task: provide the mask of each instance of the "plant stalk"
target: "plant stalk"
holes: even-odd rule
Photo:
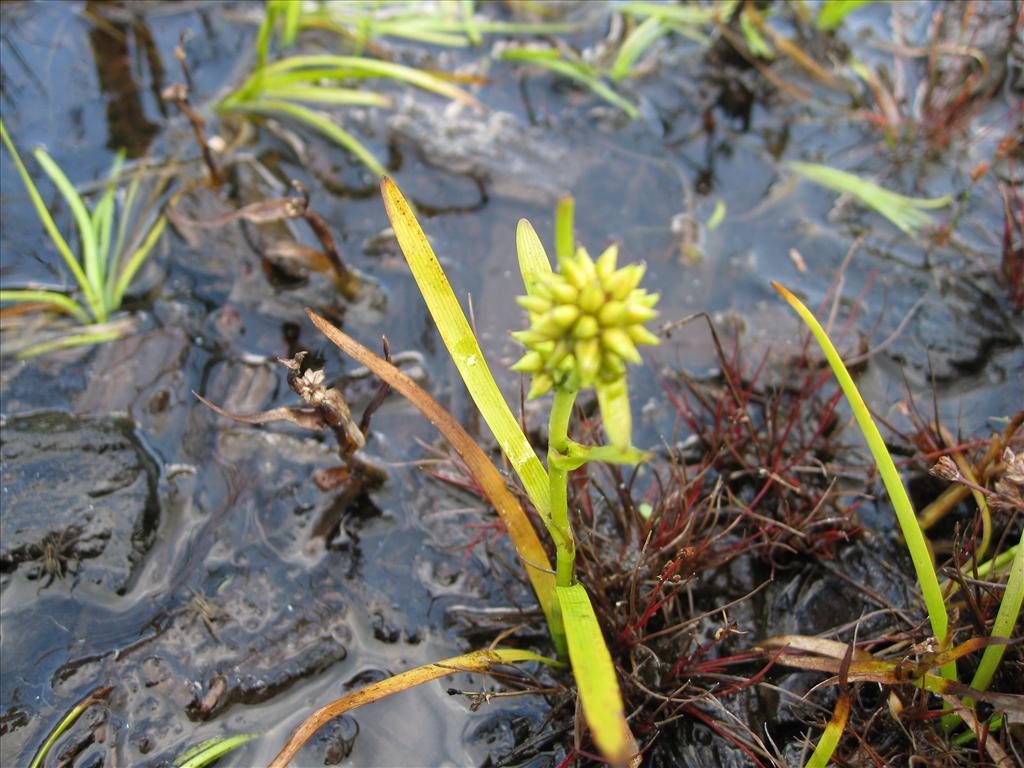
[[[561,467],[557,459],[569,450],[568,425],[578,389],[568,389],[556,388],[549,420],[549,434],[548,467],[552,526],[555,532],[556,560],[556,586],[568,587],[572,585],[575,553],[575,543],[568,515],[567,495],[568,471]]]

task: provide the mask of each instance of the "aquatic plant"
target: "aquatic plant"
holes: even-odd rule
[[[231,736],[219,737],[213,737],[197,744],[187,750],[176,758],[173,763],[173,768],[203,768],[214,763],[222,757],[261,735],[260,733],[242,733]]]
[[[377,177],[386,173],[383,165],[363,143],[328,114],[308,107],[307,103],[342,106],[390,107],[393,100],[384,93],[350,85],[375,78],[405,83],[462,103],[477,104],[476,100],[467,92],[438,75],[407,66],[364,56],[322,55],[297,55],[269,63],[270,44],[279,20],[283,19],[281,43],[284,48],[292,44],[301,25],[301,3],[276,0],[267,4],[266,13],[257,37],[255,68],[243,84],[219,102],[214,109],[222,113],[256,114],[295,120],[323,135],[351,153]]]
[[[876,0],[824,0],[819,7],[815,22],[815,26],[819,31],[828,32],[838,28],[849,14],[861,7],[876,2]]]
[[[0,136],[15,162],[29,197],[48,235],[78,284],[84,303],[58,290],[26,287],[0,290],[0,302],[37,303],[69,315],[87,327],[80,332],[19,352],[22,357],[56,347],[92,343],[118,337],[120,333],[117,327],[103,326],[121,306],[126,291],[160,237],[166,224],[166,217],[147,215],[153,208],[160,189],[137,211],[141,176],[135,174],[120,204],[120,213],[118,218],[117,184],[125,154],[119,153],[112,164],[104,191],[91,211],[65,174],[44,149],[36,148],[34,156],[60,193],[76,221],[79,239],[79,253],[73,252],[42,199],[1,119]]]
[[[842,690],[831,719],[807,766],[824,768],[838,743],[850,711],[850,701],[845,689],[847,676],[854,674],[886,684],[915,679],[928,690],[941,694],[949,704],[953,695],[961,696],[955,714],[944,717],[946,728],[953,728],[961,717],[976,733],[980,727],[976,718],[967,711],[976,699],[1002,703],[1006,699],[984,695],[1019,617],[1024,596],[1024,533],[1016,546],[1006,588],[993,624],[990,639],[973,638],[950,650],[951,630],[945,600],[920,523],[888,449],[864,401],[838,352],[814,315],[795,295],[774,281],[773,286],[799,315],[821,347],[832,371],[839,383],[867,443],[892,505],[914,567],[935,642],[921,649],[923,658],[908,669],[905,661],[879,661],[871,657],[858,662],[852,660],[852,645],[848,646],[838,666],[829,670],[839,673]],[[970,687],[957,683],[957,659],[980,648],[986,648]],[[1014,467],[1012,450],[1008,466],[1011,475],[1007,482],[1024,484],[1024,463]],[[941,678],[933,675],[928,670],[941,667]],[[975,567],[988,570],[992,563],[979,565]],[[957,472],[951,479],[965,479]],[[816,668],[809,663],[800,668]]]
[[[571,205],[561,205],[560,230],[564,234],[557,241],[559,273],[552,272],[541,242],[528,222],[521,220],[516,237],[521,269],[528,294],[517,302],[530,313],[530,328],[512,335],[529,349],[512,369],[533,375],[528,397],[532,399],[554,390],[548,437],[548,461],[550,517],[545,519],[557,549],[556,581],[560,587],[572,584],[575,544],[568,518],[566,492],[568,472],[594,460],[634,464],[646,458],[631,445],[631,417],[625,363],[640,363],[637,344],[656,344],[658,339],[642,324],[656,316],[653,306],[659,297],[637,287],[645,270],[640,264],[617,268],[617,246],[612,245],[594,262],[583,247],[573,252]],[[594,387],[610,446],[591,448],[569,440],[567,430],[573,405],[580,390]]]
[[[708,44],[712,39],[703,31],[730,17],[739,3],[731,1],[704,5],[695,4],[681,5],[640,2],[630,2],[615,6],[615,10],[629,21],[628,31],[617,46],[598,61],[589,61],[564,44],[549,48],[514,46],[504,47],[497,54],[498,59],[524,63],[555,73],[576,82],[633,119],[640,115],[639,109],[615,89],[622,81],[643,73],[643,66],[638,63],[657,41],[668,34],[674,33],[702,44]]]
[[[856,175],[824,165],[801,162],[788,162],[786,166],[811,181],[840,193],[854,196],[863,204],[881,214],[907,235],[918,236],[921,229],[932,224],[932,218],[925,210],[942,208],[951,204],[953,200],[951,194],[935,198],[914,198],[895,193]]]
[[[481,46],[486,35],[498,34],[505,35],[556,34],[576,31],[579,25],[556,22],[530,22],[495,20],[481,17],[478,13],[478,4],[471,0],[439,4],[432,2],[390,2],[351,0],[345,3],[322,4],[312,8],[302,8],[302,2],[288,5],[289,12],[297,7],[301,9],[286,25],[298,30],[319,29],[332,32],[353,43],[357,50],[372,48],[377,41],[388,38],[447,47]]]
[[[44,763],[45,758],[53,746],[64,732],[72,726],[85,711],[94,705],[104,702],[113,690],[113,686],[100,686],[92,690],[73,706],[61,719],[49,734],[32,759],[29,768],[40,768]]]
[[[587,591],[574,577],[575,544],[567,506],[568,472],[592,460],[636,464],[646,456],[632,446],[626,363],[640,361],[635,346],[658,341],[642,324],[653,317],[657,297],[637,287],[644,271],[640,264],[617,268],[617,248],[611,247],[595,263],[583,248],[574,248],[571,200],[562,201],[556,216],[556,249],[559,272],[554,272],[538,236],[526,220],[519,221],[516,238],[520,269],[527,295],[518,300],[530,314],[531,328],[516,335],[529,349],[515,368],[533,374],[532,398],[554,390],[549,429],[546,471],[498,389],[473,332],[409,204],[392,180],[381,180],[385,206],[401,248],[445,344],[476,405],[525,488],[527,494],[555,544],[557,563],[554,572],[527,516],[483,452],[437,403],[405,376],[314,313],[308,313],[316,326],[347,354],[368,367],[417,406],[443,432],[472,471],[508,529],[545,614],[559,657],[571,663],[584,715],[597,748],[613,764],[624,765],[638,760],[636,744],[626,720],[615,668]],[[493,649],[481,657],[470,655],[413,670],[390,680],[386,690],[364,691],[325,706],[300,727],[272,765],[284,766],[321,723],[355,705],[462,668],[487,669],[496,664],[524,660],[552,662],[524,651]],[[580,388],[595,387],[610,445],[586,447],[567,438],[572,406]]]

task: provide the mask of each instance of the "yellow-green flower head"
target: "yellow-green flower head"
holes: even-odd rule
[[[572,257],[559,260],[559,272],[550,274],[533,285],[531,295],[517,298],[517,302],[530,313],[531,327],[512,335],[529,349],[512,369],[533,374],[529,398],[539,397],[554,387],[574,389],[609,383],[624,378],[627,364],[642,362],[636,346],[658,344],[658,338],[642,325],[658,315],[653,308],[659,297],[637,287],[646,269],[641,263],[616,269],[617,246],[612,245],[594,262],[583,247]]]

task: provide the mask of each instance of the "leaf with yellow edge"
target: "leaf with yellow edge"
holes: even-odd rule
[[[806,306],[786,288],[773,281],[772,285],[800,316],[817,340],[848,402],[870,450],[892,504],[912,561],[930,620],[932,632],[940,644],[944,645],[948,634],[949,620],[936,574],[927,545],[910,500],[882,437],[866,405],[846,367],[824,329]],[[956,665],[951,660],[941,668],[943,675],[952,680],[956,680]]]
[[[473,652],[417,667],[372,684],[338,699],[318,709],[295,730],[289,740],[271,763],[269,768],[285,768],[320,727],[330,720],[358,707],[427,682],[461,672],[486,672],[496,665],[528,661],[535,661],[557,666],[558,662],[527,650],[511,649],[494,649]]]
[[[613,766],[638,766],[640,762],[639,750],[625,718],[623,703],[614,665],[588,595],[581,584],[555,588],[561,610],[568,642],[569,655],[584,715],[595,743],[603,755]]]
[[[410,206],[395,183],[386,176],[381,179],[381,189],[387,213],[397,238],[418,286],[444,342],[475,404],[522,483],[539,514],[546,520],[550,519],[550,496],[547,473],[508,406],[489,370],[482,351],[438,261]]]
[[[318,329],[347,355],[362,364],[404,396],[428,418],[449,442],[464,462],[497,512],[521,558],[527,563],[526,571],[553,633],[557,632],[557,609],[553,592],[554,580],[546,553],[530,521],[516,499],[508,489],[503,478],[476,442],[454,418],[424,390],[404,373],[331,324],[314,312],[307,310],[308,317]]]

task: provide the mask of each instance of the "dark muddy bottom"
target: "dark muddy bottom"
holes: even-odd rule
[[[378,385],[315,333],[303,311],[312,306],[373,348],[384,333],[398,362],[492,450],[391,236],[373,177],[337,146],[283,121],[220,122],[210,107],[248,74],[260,4],[195,3],[3,3],[3,119],[64,232],[74,221],[31,158],[30,147],[43,143],[75,184],[101,179],[117,148],[173,170],[174,205],[185,219],[212,220],[251,202],[286,196],[298,176],[363,286],[353,299],[340,295],[329,271],[274,256],[283,238],[316,247],[311,231],[292,222],[169,229],[130,289],[125,308],[133,332],[114,342],[2,363],[0,422],[0,764],[27,765],[61,717],[92,691],[104,694],[55,744],[46,765],[164,765],[205,738],[260,733],[220,765],[266,765],[309,711],[349,691],[408,668],[483,646],[516,624],[513,640],[550,653],[540,616],[511,547],[489,527],[494,515],[478,498],[431,477],[429,469],[456,476],[432,427],[395,395],[376,413],[362,458],[387,476],[382,484],[350,482],[323,493],[312,477],[340,465],[334,439],[287,425],[249,426],[222,419],[196,401],[193,390],[230,411],[250,413],[297,403],[277,360],[305,349],[360,414]],[[924,504],[940,492],[911,445],[915,411],[937,416],[962,440],[985,439],[1019,408],[1024,359],[1020,313],[1001,263],[1006,189],[1020,181],[1019,145],[995,159],[999,144],[1020,124],[1021,52],[1010,45],[1014,6],[992,1],[969,20],[994,79],[972,96],[970,117],[937,143],[919,114],[893,144],[864,116],[868,94],[832,93],[784,56],[771,69],[814,96],[803,100],[769,82],[715,34],[707,44],[669,35],[656,47],[648,73],[621,86],[642,110],[633,122],[577,85],[486,57],[490,47],[461,49],[385,41],[399,60],[487,78],[471,87],[483,108],[456,107],[423,92],[400,92],[394,109],[352,110],[345,125],[382,159],[412,201],[459,297],[471,295],[478,334],[504,392],[516,404],[520,381],[506,369],[520,352],[507,332],[521,327],[514,245],[516,219],[527,216],[548,242],[554,202],[566,191],[576,196],[578,238],[593,250],[618,240],[624,259],[644,259],[666,324],[706,310],[767,400],[791,386],[802,343],[800,327],[767,283],[779,279],[818,307],[839,273],[837,336],[874,411],[888,421]],[[868,497],[861,444],[840,404],[823,441],[811,439],[822,409],[799,411],[818,493],[841,477],[833,520],[794,537],[778,526],[756,548],[739,532],[698,554],[700,540],[673,544],[682,586],[675,609],[700,617],[668,647],[608,638],[636,679],[623,685],[632,704],[701,672],[707,658],[741,652],[769,635],[826,633],[880,635],[923,617],[888,507]],[[504,691],[499,681],[458,674],[344,716],[319,732],[297,761],[304,765],[561,765],[574,748],[574,695],[496,697],[447,694]],[[655,483],[710,454],[672,398],[687,375],[711,402],[723,388],[722,366],[704,324],[677,327],[631,379],[638,444],[658,454],[634,486],[664,514],[683,505]],[[801,699],[822,677],[779,670],[720,702],[751,732],[775,741],[779,763],[799,764],[832,710],[834,691]],[[828,162],[912,196],[964,195],[950,238],[907,237],[880,216],[786,172],[786,160]],[[68,286],[71,279],[35,217],[9,153],[2,152],[2,286]],[[752,759],[709,720],[716,703],[694,713],[667,706],[635,722],[650,765],[748,765]],[[962,43],[949,19],[935,27],[942,3],[864,8],[828,43],[892,69],[896,29],[913,45]],[[602,558],[582,567],[583,581],[618,596],[644,540],[618,527],[617,477],[593,471],[592,511],[605,516],[588,545]],[[194,103],[233,149],[221,190],[208,188],[189,124],[158,94],[180,76],[173,50],[185,32]],[[613,31],[608,6],[586,2],[559,11],[584,26],[566,40],[591,50]],[[338,39],[315,32],[300,38],[304,52],[339,47]],[[922,84],[922,58],[901,59],[907,89]],[[622,606],[611,596],[597,611],[617,633]],[[759,512],[772,515],[793,501],[779,492]],[[760,485],[736,483],[737,499],[751,504]],[[999,531],[1019,536],[1020,514],[1001,519]],[[984,160],[993,174],[974,187],[969,175]],[[723,465],[714,469],[730,483],[745,469]],[[720,227],[706,225],[719,204],[727,211]],[[766,425],[775,417],[767,405],[751,417]],[[787,10],[771,22],[792,34]]]

